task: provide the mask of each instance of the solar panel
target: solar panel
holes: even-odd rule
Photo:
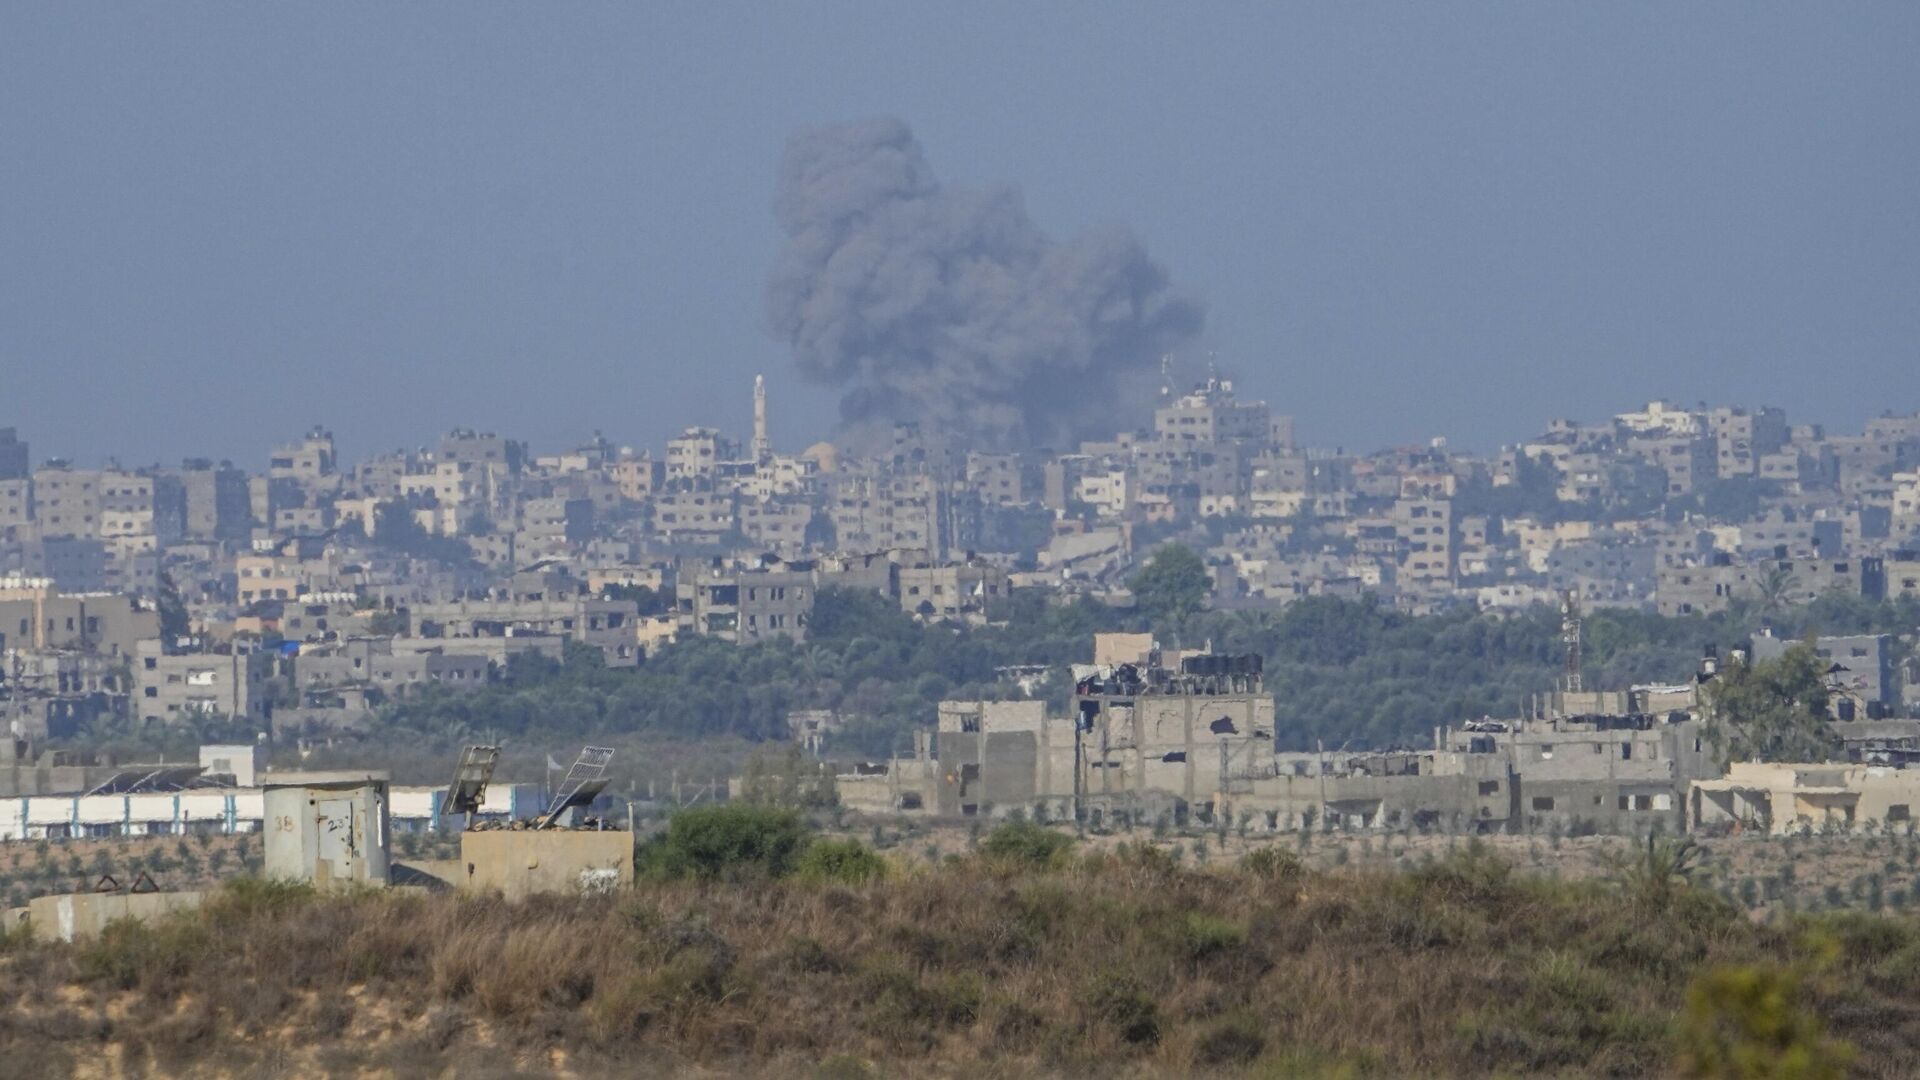
[[[203,772],[203,767],[197,766],[148,766],[118,772],[85,793],[89,795],[108,794],[128,794],[148,792],[176,792],[188,788]]]
[[[580,756],[568,771],[547,810],[536,827],[542,829],[549,828],[569,809],[590,804],[608,784],[607,767],[614,751],[610,748],[588,746],[583,749]]]
[[[474,745],[465,748],[457,764],[455,776],[450,784],[440,813],[443,817],[458,814],[471,815],[479,810],[484,801],[485,790],[498,763],[500,748],[496,746]]]

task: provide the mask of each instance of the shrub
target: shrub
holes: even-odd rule
[[[312,902],[318,896],[312,885],[306,882],[250,877],[242,877],[228,880],[218,893],[207,901],[205,908],[211,920],[217,922],[240,922],[258,917],[280,914]]]
[[[1190,912],[1185,917],[1179,932],[1180,949],[1186,958],[1196,962],[1244,948],[1247,942],[1247,935],[1242,927],[1226,919]]]
[[[198,954],[205,949],[208,939],[202,924],[186,916],[158,920],[151,924],[132,919],[119,919],[107,924],[97,938],[77,948],[76,958],[82,979],[126,990],[183,976],[191,971]]]
[[[780,877],[790,873],[811,835],[796,811],[768,806],[731,804],[683,810],[672,817],[665,833],[648,844],[641,853],[640,862],[649,876],[659,879],[739,880]]]
[[[885,878],[888,868],[884,858],[855,839],[841,840],[818,840],[806,847],[796,863],[796,876],[804,881],[845,885],[859,885]]]
[[[1160,1026],[1154,1002],[1137,981],[1127,975],[1110,973],[1095,979],[1085,992],[1083,1001],[1093,1019],[1108,1027],[1126,1042],[1139,1045],[1156,1043],[1160,1036]]]
[[[1257,1058],[1265,1048],[1265,1039],[1256,1023],[1249,1017],[1237,1016],[1220,1023],[1201,1036],[1196,1046],[1197,1056],[1203,1064],[1215,1067],[1247,1064]]]
[[[991,860],[1027,866],[1041,866],[1054,865],[1074,843],[1073,838],[1046,827],[1022,821],[1014,821],[999,825],[981,841],[980,852]]]
[[[1295,881],[1304,874],[1304,864],[1297,854],[1282,847],[1271,845],[1252,851],[1241,860],[1240,869],[1259,880],[1278,883]]]
[[[1723,966],[1706,972],[1690,986],[1680,1034],[1681,1065],[1687,1074],[1704,1077],[1789,1077],[1817,1080],[1840,1077],[1853,1056],[1849,1046],[1827,1038],[1819,1017],[1801,1005],[1799,973],[1773,965]]]

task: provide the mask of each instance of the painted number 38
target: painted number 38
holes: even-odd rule
[[[274,827],[275,831],[284,832],[294,832],[294,822],[291,816],[277,816],[274,820]]]

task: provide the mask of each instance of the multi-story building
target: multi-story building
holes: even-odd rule
[[[1891,635],[1863,635],[1822,636],[1814,639],[1815,654],[1826,668],[1830,712],[1839,720],[1878,719],[1896,712],[1902,698],[1896,641]],[[1755,662],[1776,659],[1797,643],[1765,632],[1751,638],[1751,653]]]
[[[1751,563],[1735,562],[1729,554],[1717,551],[1703,564],[1661,567],[1657,576],[1656,608],[1661,615],[1707,614],[1727,609],[1737,600],[1766,601],[1789,605],[1804,604],[1829,591],[1875,599],[1886,597],[1888,585],[1885,561],[1874,556],[1854,559],[1780,558]]]
[[[482,469],[491,469],[504,476],[517,476],[523,471],[527,457],[527,449],[524,443],[502,437],[490,432],[476,432],[470,429],[455,429],[442,439],[435,455],[436,462]]]
[[[299,441],[276,447],[269,461],[268,478],[291,480],[303,487],[309,488],[322,483],[336,472],[336,452],[332,433],[316,427]]]
[[[1455,539],[1451,501],[1446,499],[1397,499],[1393,505],[1392,522],[1400,556],[1396,581],[1403,590],[1438,591],[1450,588],[1453,580]]]
[[[668,441],[665,473],[666,481],[686,483],[714,480],[722,463],[737,460],[740,456],[738,446],[715,428],[689,427],[678,436]]]
[[[901,560],[897,570],[897,588],[902,609],[919,618],[936,621],[946,620],[980,624],[985,623],[990,605],[1010,594],[1008,575],[1004,569],[977,559],[957,564],[937,564],[918,556]]]
[[[709,636],[743,645],[773,638],[804,639],[816,591],[814,564],[767,561],[757,566],[743,566],[718,560],[683,562],[676,580],[676,616],[680,634]]]
[[[797,500],[743,500],[738,507],[739,530],[759,548],[785,555],[798,555],[807,545],[807,531],[814,518],[814,509],[810,504]]]
[[[205,459],[189,459],[171,477],[179,485],[184,535],[197,540],[238,540],[248,535],[251,527],[252,509],[246,474],[226,462],[215,464]]]
[[[272,658],[263,654],[234,651],[215,653],[168,654],[158,641],[140,642],[133,663],[135,692],[132,711],[141,721],[165,723],[200,715],[253,720],[264,724],[271,714],[268,684],[272,676]]]
[[[0,481],[25,480],[31,475],[29,445],[18,438],[16,428],[0,428]]]
[[[114,657],[132,657],[139,642],[159,640],[159,621],[157,613],[126,595],[102,594],[64,594],[50,579],[0,578],[0,654],[9,649],[40,651],[70,651]]]
[[[98,539],[100,524],[102,475],[99,471],[75,469],[63,463],[51,463],[33,472],[31,491],[34,500],[33,517],[42,536]]]
[[[1026,501],[1023,478],[1023,465],[1018,455],[972,452],[967,455],[967,484],[988,504],[1004,506],[1023,505]]]
[[[1236,399],[1231,381],[1210,377],[1191,392],[1155,409],[1154,430],[1160,441],[1202,444],[1225,443],[1266,444],[1272,436],[1272,421],[1268,407],[1264,402],[1241,402]]]
[[[1784,411],[1768,407],[1755,410],[1739,408],[1716,408],[1707,413],[1708,432],[1714,439],[1718,476],[1723,479],[1758,476],[1760,458],[1779,451],[1786,441],[1788,432]]]

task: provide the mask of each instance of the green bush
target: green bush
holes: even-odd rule
[[[1043,866],[1055,864],[1073,844],[1073,838],[1049,828],[1023,821],[1014,821],[999,825],[982,840],[979,850],[987,859],[1029,866]]]
[[[801,854],[795,866],[796,876],[805,881],[828,884],[855,885],[865,884],[885,877],[888,867],[884,858],[858,841],[848,840],[820,840],[811,844]]]
[[[766,806],[733,804],[683,810],[672,817],[665,833],[644,847],[639,858],[645,873],[656,879],[739,880],[782,877],[791,872],[810,839],[810,831],[794,810]]]
[[[1266,881],[1280,883],[1295,881],[1305,873],[1304,863],[1295,852],[1276,846],[1269,845],[1251,852],[1241,860],[1240,866],[1243,871],[1256,878]]]
[[[1247,935],[1242,927],[1228,920],[1191,911],[1185,917],[1178,934],[1181,950],[1187,959],[1196,962],[1244,948],[1247,942]]]
[[[1679,1037],[1682,1070],[1690,1076],[1745,1078],[1791,1077],[1800,1080],[1821,1080],[1843,1076],[1854,1054],[1850,1046],[1827,1037],[1822,1021],[1802,1001],[1800,971],[1769,965],[1738,965],[1715,968],[1698,977],[1689,989]]]
[[[1094,980],[1084,993],[1083,1001],[1092,1019],[1108,1027],[1126,1042],[1141,1045],[1155,1044],[1160,1038],[1160,1023],[1154,1001],[1137,980],[1124,974],[1109,973]]]

